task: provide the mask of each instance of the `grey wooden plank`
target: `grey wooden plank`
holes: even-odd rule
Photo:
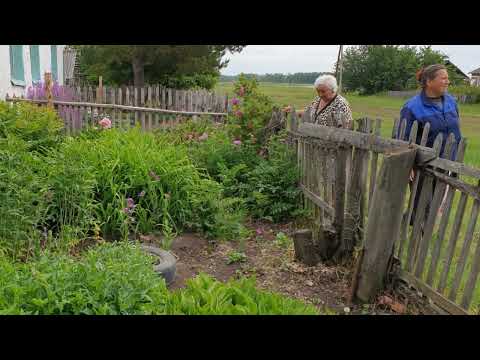
[[[341,234],[343,229],[345,209],[346,187],[345,189],[346,181],[346,163],[348,155],[347,155],[351,148],[347,147],[340,147],[337,151],[335,165],[335,194],[334,192],[335,200],[335,217],[333,225],[336,230],[337,234]]]
[[[343,129],[335,128],[312,124],[302,123],[299,127],[298,134],[320,139],[331,143],[344,144],[383,153],[391,151],[407,146],[405,141],[390,139],[386,139]],[[480,179],[480,170],[457,162],[446,159],[438,158],[432,149],[423,146],[411,145],[417,149],[417,156],[416,163],[420,165],[428,163],[428,166],[437,167],[447,171],[451,171],[460,174]]]
[[[438,293],[444,293],[447,283],[448,276],[453,259],[455,251],[461,225],[465,210],[467,198],[466,194],[462,193],[460,199],[450,237],[445,258],[445,262],[437,289]]]
[[[377,206],[371,207],[366,231],[363,260],[359,276],[356,297],[362,301],[369,302],[383,288],[387,271],[393,251],[394,244],[397,239],[401,222],[402,211],[409,171],[414,163],[416,149],[407,147],[404,151],[386,155],[380,170],[380,178],[385,179],[378,183],[373,196],[373,201]]]
[[[399,274],[399,278],[410,284],[420,291],[426,296],[443,309],[452,315],[467,315],[469,313],[456,304],[438,293],[428,285],[423,282],[407,272],[400,270]]]
[[[394,126],[393,126],[391,138],[393,139],[397,139],[398,137],[398,131],[400,123],[400,122],[399,118],[395,118],[394,121]]]
[[[419,238],[421,235],[424,224],[425,211],[431,200],[431,196],[433,183],[433,178],[430,176],[425,176],[423,180],[422,190],[420,196],[417,206],[413,227],[408,247],[406,269],[408,271],[412,271],[418,254],[417,254],[419,243]],[[433,148],[437,156],[440,152],[443,139],[443,135],[439,133],[435,140]]]
[[[405,137],[405,133],[407,124],[407,120],[406,119],[402,119],[400,125],[400,131],[399,140],[403,140]]]
[[[465,267],[467,259],[471,246],[474,232],[479,213],[480,201],[475,199],[472,209],[471,215],[466,232],[461,252],[460,257],[457,263],[453,282],[450,290],[449,297],[450,300],[455,301],[457,296],[457,293]]]
[[[372,152],[371,168],[370,173],[369,195],[368,207],[369,206],[370,207],[372,196],[373,198],[373,192],[375,187],[377,175],[378,157],[378,153],[374,152]],[[375,127],[374,132],[375,136],[380,136],[381,128],[381,119],[376,119]]]
[[[153,97],[152,93],[153,91],[151,86],[150,85],[147,89],[147,107],[152,107],[153,109]],[[153,118],[152,113],[148,113],[147,122],[147,129],[150,130],[152,129],[153,125]]]
[[[424,234],[421,240],[420,246],[420,250],[416,265],[415,275],[419,278],[422,276],[425,262],[433,232],[433,230],[440,206],[445,193],[446,187],[445,182],[437,182],[432,202],[430,205],[430,212],[424,228]],[[450,134],[447,139],[443,156],[451,159],[453,147],[455,142],[455,138],[453,134]],[[441,141],[435,143],[434,148],[439,153],[441,145]],[[432,175],[431,179],[438,179],[438,177],[426,171],[427,174]]]
[[[430,126],[431,126],[429,122],[424,125],[424,126],[422,134],[420,146],[425,146],[428,140],[428,136],[430,131]]]
[[[419,122],[415,121],[414,122],[411,129],[409,136],[409,142],[412,143],[416,143],[418,128],[418,123]]]
[[[478,275],[480,271],[480,241],[478,240],[477,245],[475,252],[473,256],[473,261],[471,269],[464,289],[463,296],[461,302],[461,306],[466,309],[468,309],[471,303],[473,294],[475,290],[477,283]]]

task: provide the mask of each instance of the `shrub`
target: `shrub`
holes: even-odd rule
[[[144,253],[134,244],[122,243],[105,243],[89,250],[82,258],[78,259],[49,252],[44,253],[35,261],[27,263],[15,263],[0,255],[0,314],[77,315],[178,314],[198,315],[211,314],[221,315],[258,314],[319,314],[313,306],[276,294],[255,289],[255,279],[232,280],[225,284],[217,281],[203,273],[188,281],[186,288],[171,293],[167,289],[164,281],[153,269],[154,258]]]
[[[299,207],[300,201],[300,191],[298,187],[299,174],[293,152],[284,142],[284,133],[272,138],[268,145],[268,158],[260,162],[247,176],[247,189],[246,191],[249,195],[246,200],[248,209],[254,217],[263,218],[276,222],[282,221],[298,215],[302,212]]]
[[[466,96],[470,98],[470,102],[475,103],[480,103],[480,87],[474,86],[470,86],[466,85],[464,86],[453,86],[449,87],[449,92],[453,95],[458,97],[462,96]]]
[[[44,149],[57,146],[62,140],[61,132],[63,128],[63,123],[54,110],[46,107],[40,107],[26,103],[19,103],[12,105],[5,102],[0,102],[0,138],[4,138],[10,135],[16,136],[26,142],[28,151],[44,151]]]
[[[263,143],[263,132],[271,117],[273,109],[273,103],[271,99],[263,94],[258,89],[258,81],[255,79],[248,79],[242,74],[234,85],[234,92],[237,97],[232,99],[232,110],[227,119],[231,136],[236,140],[247,141],[257,144]]]
[[[95,180],[94,196],[97,202],[96,217],[102,228],[103,233],[114,238],[125,237],[131,232],[149,233],[159,228],[168,232],[179,231],[185,228],[206,229],[209,225],[205,223],[216,211],[222,190],[213,182],[201,174],[189,159],[185,149],[171,144],[163,138],[144,133],[138,129],[132,129],[126,132],[112,129],[102,132],[96,139],[80,138],[65,145],[73,149],[63,151],[72,154],[81,154],[86,167],[94,168]]]
[[[65,255],[45,253],[38,260],[24,264],[12,264],[4,258],[0,258],[0,313],[7,314],[101,314],[105,315],[150,313],[153,309],[162,314],[167,292],[165,284],[152,269],[153,259],[140,251],[136,246],[126,243],[120,244],[105,244],[88,251],[84,258],[77,261]]]
[[[37,154],[28,152],[29,145],[24,141],[15,137],[9,136],[5,139],[0,138],[0,247],[8,256],[26,258],[39,248],[41,236],[41,224],[48,209],[44,200],[47,186],[43,174],[37,170],[41,165],[41,159]]]

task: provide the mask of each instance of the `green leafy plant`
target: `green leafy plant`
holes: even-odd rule
[[[278,234],[277,232],[275,239],[275,243],[279,246],[285,248],[289,247],[293,242],[293,240],[284,233],[283,232],[279,232]]]
[[[255,286],[255,278],[242,278],[238,280],[231,280],[224,284],[217,281],[205,274],[201,274],[195,278],[187,281],[187,286],[185,290],[179,291],[174,293],[166,305],[168,314],[203,315],[282,315],[317,315],[320,313],[313,306],[304,304],[297,300],[288,298],[271,292],[259,291]]]
[[[9,135],[14,136],[25,141],[27,151],[36,151],[43,152],[45,148],[55,147],[63,141],[62,131],[63,127],[63,122],[54,110],[46,107],[38,107],[37,105],[26,103],[16,103],[12,105],[0,100],[0,138],[5,138]]]
[[[247,259],[245,253],[241,252],[232,251],[228,254],[227,259],[227,264],[232,264],[236,263],[245,262]]]
[[[27,263],[13,262],[5,256],[0,256],[0,314],[35,315],[115,315],[142,314],[183,314],[194,315],[215,314],[219,315],[293,314],[319,314],[316,309],[297,300],[256,289],[254,278],[236,280],[222,283],[204,274],[188,280],[186,288],[171,293],[167,289],[164,281],[153,269],[154,258],[141,250],[136,244],[122,242],[118,243],[105,243],[90,249],[80,258],[76,259],[66,255],[47,251],[34,260]]]

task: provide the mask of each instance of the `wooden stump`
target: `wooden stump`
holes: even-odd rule
[[[315,266],[320,260],[318,256],[315,244],[313,240],[313,235],[311,230],[307,229],[302,229],[294,233],[293,237],[295,253],[295,259],[309,266]]]

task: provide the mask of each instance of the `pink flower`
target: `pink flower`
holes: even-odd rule
[[[238,117],[242,117],[243,115],[243,113],[239,110],[238,109],[235,113],[236,116]]]
[[[257,228],[256,230],[256,234],[259,236],[263,235],[263,230],[261,228]]]
[[[135,208],[136,205],[135,204],[134,200],[132,198],[128,198],[127,201],[127,207],[131,209],[131,208]]]
[[[99,123],[100,126],[102,126],[102,128],[107,129],[111,128],[111,121],[107,118],[103,118]]]
[[[242,85],[239,90],[239,96],[243,97],[245,93],[245,89]]]
[[[233,98],[231,102],[232,104],[233,105],[238,105],[240,102],[240,100],[236,98],[234,98],[234,100]]]
[[[242,144],[243,143],[239,140],[235,140],[234,139],[233,144],[238,146]]]

